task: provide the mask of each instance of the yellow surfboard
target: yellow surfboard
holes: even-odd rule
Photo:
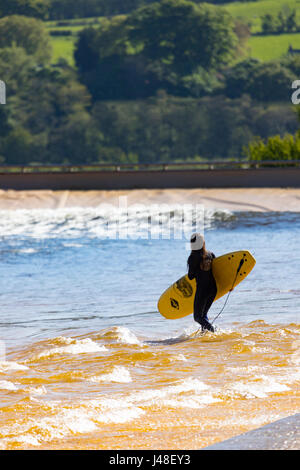
[[[217,289],[216,300],[223,296],[244,280],[254,267],[256,261],[249,251],[236,251],[221,256],[214,259],[212,263],[212,270],[216,283]],[[167,289],[160,297],[158,303],[158,310],[166,319],[178,319],[193,313],[193,307],[196,288],[196,279],[190,280],[186,274],[178,280]]]

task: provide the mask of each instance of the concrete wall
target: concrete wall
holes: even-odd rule
[[[84,190],[154,188],[199,188],[254,187],[300,187],[300,168],[265,168],[244,170],[240,169],[216,170],[178,170],[156,171],[108,171],[61,173],[38,173],[0,174],[0,189],[31,190],[43,189],[60,190]]]

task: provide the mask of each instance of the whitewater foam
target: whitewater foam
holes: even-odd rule
[[[245,398],[266,398],[269,394],[283,392],[291,390],[288,386],[277,379],[277,381],[274,377],[266,376],[257,376],[250,382],[245,383],[243,382],[233,384],[230,388],[231,390]]]
[[[4,390],[13,391],[17,391],[18,389],[15,384],[9,381],[3,380],[1,381],[0,382],[0,389]]]
[[[0,364],[0,373],[3,372],[18,370],[26,370],[30,369],[26,366],[13,361],[1,361]]]
[[[61,337],[56,340],[61,341],[66,343],[67,345],[45,350],[38,354],[27,360],[29,362],[47,358],[58,355],[68,354],[72,354],[74,355],[91,353],[104,352],[108,350],[102,344],[101,346],[96,343],[89,338],[79,340],[75,340],[70,338],[66,339],[66,338]]]
[[[116,238],[121,235],[127,234],[128,237],[148,238],[152,236],[156,238],[170,233],[170,223],[174,231],[181,227],[181,236],[191,231],[191,225],[198,222],[195,217],[195,207],[191,204],[186,205],[174,204],[161,204],[143,205],[143,210],[138,210],[136,205],[116,208],[116,211],[111,205],[101,204],[97,207],[78,207],[47,209],[30,209],[0,210],[0,236],[24,236],[39,239],[62,237],[67,238],[78,238],[83,235],[87,235],[91,237]],[[205,209],[204,228],[211,228],[215,221],[222,220],[229,220],[233,217],[233,213],[225,209],[221,210]],[[183,208],[185,217],[183,219]]]
[[[90,377],[88,380],[91,382],[113,382],[124,383],[128,383],[132,382],[132,379],[130,373],[125,367],[121,366],[114,366],[111,372],[104,374]]]
[[[142,344],[135,334],[125,327],[121,327],[117,326],[119,327],[115,327],[114,332],[117,342],[125,344],[134,344],[142,346]]]

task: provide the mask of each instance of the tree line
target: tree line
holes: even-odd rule
[[[129,13],[141,7],[154,2],[156,0],[75,0],[0,0],[0,17],[3,16],[18,14],[38,18],[45,20],[57,20],[79,18],[84,18],[100,16],[110,16]],[[206,0],[206,3],[219,4],[223,4],[229,2],[226,0]],[[205,3],[201,0],[194,0],[195,3]],[[247,2],[252,0],[243,0]]]
[[[106,162],[152,162],[216,158],[237,158],[243,155],[243,148],[257,136],[263,139],[275,134],[295,133],[298,125],[296,116],[289,105],[291,82],[300,75],[300,61],[295,56],[274,64],[263,64],[254,60],[240,60],[244,39],[230,15],[220,7],[181,0],[162,0],[142,7],[125,16],[104,19],[99,28],[86,28],[79,36],[75,54],[76,69],[65,63],[51,65],[51,41],[43,22],[39,19],[18,15],[10,15],[0,19],[0,78],[7,84],[7,105],[0,107],[0,162],[5,164],[64,163],[76,164]]]
[[[291,10],[288,6],[282,8],[276,16],[276,14],[268,13],[263,16],[261,20],[262,34],[278,34],[291,33],[299,31],[299,26],[297,22],[296,11],[295,9]]]

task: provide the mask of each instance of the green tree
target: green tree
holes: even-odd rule
[[[120,14],[127,14],[144,4],[154,0],[75,0],[51,0],[49,15],[51,19],[77,18],[103,16],[112,16]]]
[[[3,154],[5,149],[4,150],[4,145],[5,137],[8,135],[12,128],[9,122],[9,114],[7,110],[7,106],[0,106],[0,164],[5,163],[6,158]]]
[[[226,96],[232,98],[236,98],[241,96],[249,91],[249,82],[253,74],[260,64],[258,60],[250,58],[243,61],[239,62],[229,69],[226,70],[224,74],[226,83],[225,88]]]
[[[75,53],[76,63],[82,80],[88,87],[94,99],[128,99],[141,98],[153,95],[160,89],[164,89],[168,94],[186,95],[189,88],[198,97],[208,90],[215,90],[219,85],[216,77],[210,86],[208,82],[213,76],[213,70],[230,61],[237,52],[237,37],[234,31],[234,22],[225,10],[206,4],[197,5],[187,0],[163,0],[138,9],[127,17],[118,17],[104,23],[96,31],[91,29],[83,31],[80,35]]]
[[[265,34],[269,34],[289,32],[293,32],[297,29],[296,10],[292,10],[286,5],[278,14],[277,16],[270,14],[266,14],[261,18],[262,28],[262,32]]]
[[[79,154],[82,162],[95,157],[98,136],[92,133],[91,120],[89,116],[90,97],[85,87],[76,80],[75,70],[70,69],[35,68],[28,73],[23,73],[24,81],[13,96],[8,96],[6,108],[9,114],[9,123],[12,127],[12,131],[0,145],[0,154],[4,156],[7,163],[22,163],[38,162],[43,163],[79,162]],[[13,139],[16,135],[16,148],[14,148]],[[24,140],[23,162],[22,159],[22,144]],[[80,128],[80,120],[82,120],[82,128]]]
[[[68,116],[68,119],[62,121],[60,126],[51,136],[49,143],[49,153],[53,154],[52,161],[76,164],[89,163],[96,163],[101,158],[101,150],[103,143],[103,137],[101,133],[94,125],[90,114],[86,111],[82,110],[78,110],[78,111]]]
[[[127,22],[130,29],[128,36],[130,42],[150,60],[163,62],[182,76],[191,74],[198,65],[207,68],[217,67],[231,60],[236,52],[237,38],[234,32],[234,24],[232,18],[224,9],[205,4],[196,5],[192,2],[184,0],[164,0],[139,9],[129,15]]]
[[[24,164],[28,163],[33,160],[35,152],[34,139],[30,132],[23,128],[19,127],[11,130],[11,132],[2,140],[1,145],[1,150],[5,160],[7,164]]]
[[[264,161],[277,160],[281,161],[299,159],[300,157],[300,142],[299,133],[295,136],[288,134],[283,137],[276,135],[268,138],[266,144],[261,138],[257,138],[247,147],[243,150],[250,161]]]
[[[80,72],[83,73],[95,68],[95,64],[99,61],[99,49],[97,45],[97,40],[99,35],[98,31],[94,28],[84,28],[79,34],[74,55],[76,64]]]
[[[30,77],[37,65],[33,56],[29,56],[22,47],[12,46],[14,47],[7,47],[0,49],[0,77],[6,84],[7,96],[8,100],[9,98],[21,92],[20,91],[25,87]]]
[[[262,31],[264,34],[271,34],[277,31],[279,26],[277,18],[275,16],[268,13],[269,14],[265,14],[261,19],[261,23]]]
[[[208,71],[202,67],[198,67],[192,74],[184,77],[180,80],[180,84],[182,88],[181,95],[197,97],[205,96],[222,92],[224,88],[223,83],[218,79],[217,75],[213,72]]]
[[[252,74],[249,78],[249,82],[247,88],[247,92],[255,99],[263,102],[282,101],[288,101],[290,98],[290,94],[291,84],[296,78],[292,72],[278,63],[267,63],[260,65],[254,69]]]
[[[35,56],[36,61],[42,64],[49,62],[51,58],[51,48],[50,39],[43,22],[37,19],[18,15],[12,15],[0,19],[0,48],[5,48],[14,46],[21,47],[26,51],[27,55],[31,55]]]
[[[286,32],[286,19],[284,14],[283,11],[281,11],[278,13],[277,20],[278,24],[276,33],[277,32],[281,33]]]
[[[94,69],[96,69],[100,61],[108,57],[118,55],[121,57],[128,54],[127,34],[125,26],[125,17],[118,17],[110,19],[106,19],[101,22],[100,28],[86,28],[81,31],[78,38],[74,55],[77,67],[81,73]]]
[[[297,23],[296,14],[296,10],[294,8],[294,10],[287,14],[286,21],[286,28],[288,32],[293,32],[297,30]]]
[[[0,17],[3,16],[13,15],[15,14],[33,17],[44,19],[46,19],[48,12],[51,0],[0,0]]]

